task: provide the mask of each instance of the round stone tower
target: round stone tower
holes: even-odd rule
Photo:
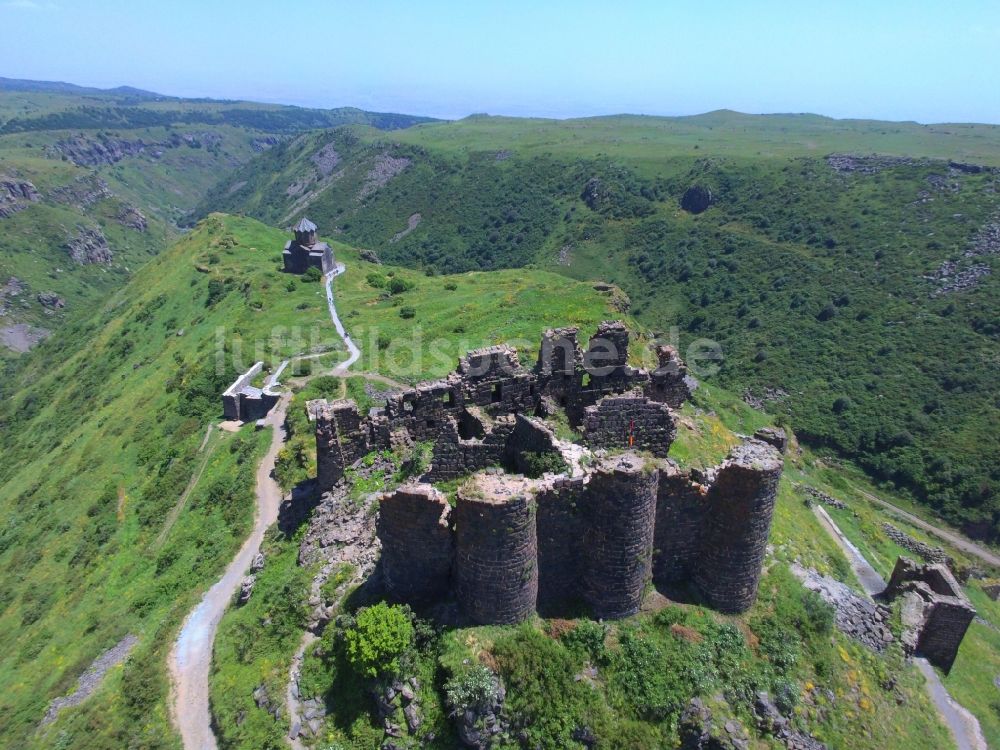
[[[513,624],[529,618],[535,611],[538,583],[535,502],[529,482],[511,476],[479,474],[473,477],[470,484],[459,491],[455,512],[456,526],[455,588],[458,601],[464,612],[478,624]]]
[[[450,525],[451,509],[445,496],[431,485],[411,483],[381,497],[377,530],[381,545],[381,561],[386,588],[392,597],[406,602],[423,603],[445,597],[449,591],[454,546]]]
[[[656,468],[632,452],[605,459],[597,466],[586,491],[585,503],[587,519],[582,548],[585,564],[583,596],[597,618],[613,619],[630,616],[639,610],[651,572],[658,475]]]
[[[701,553],[693,567],[693,581],[712,607],[726,613],[739,613],[750,607],[756,598],[783,462],[778,450],[758,440],[750,440],[733,449],[727,459],[717,470],[708,492],[701,543]]]

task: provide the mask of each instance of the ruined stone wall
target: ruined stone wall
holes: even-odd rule
[[[555,480],[552,486],[542,489],[536,496],[537,509],[536,518],[539,572],[537,606],[539,612],[544,616],[554,616],[565,613],[568,605],[581,596],[584,553],[582,546],[585,526],[583,502],[584,478],[562,479]]]
[[[515,427],[515,417],[504,416],[496,419],[482,438],[461,439],[457,422],[453,417],[447,417],[434,442],[431,463],[428,478],[434,481],[439,481],[457,478],[491,466],[499,466],[504,463],[508,450],[508,444]]]
[[[690,579],[692,568],[697,564],[701,550],[702,531],[708,506],[707,488],[688,472],[682,471],[671,462],[661,468],[659,475],[654,542],[653,578],[656,583],[668,586]]]
[[[667,404],[652,401],[636,392],[619,396],[605,396],[596,405],[585,408],[583,421],[584,439],[590,446],[601,448],[646,450],[660,457],[667,457],[671,445],[676,436],[676,424]]]
[[[702,531],[701,550],[693,574],[693,581],[712,607],[728,614],[745,611],[755,601],[782,468],[782,457],[772,446],[752,439],[736,447],[716,472],[708,493],[708,506]]]
[[[903,599],[902,616],[904,630],[902,638],[904,646],[926,657],[931,663],[947,672],[951,669],[967,629],[976,615],[976,611],[947,566],[941,563],[921,564],[901,556],[895,565],[887,587],[879,596],[886,600]]]
[[[583,540],[585,563],[583,582],[583,596],[597,618],[620,618],[636,613],[641,605],[646,585],[651,577],[657,482],[657,472],[636,454],[623,454],[600,463],[592,476],[587,490],[585,503],[586,523]]]
[[[683,403],[691,398],[691,387],[687,369],[674,347],[662,345],[657,348],[658,366],[656,370],[651,373],[648,381],[644,388],[644,394],[655,400],[665,403],[675,409],[679,408]]]
[[[427,484],[405,486],[380,498],[377,532],[382,544],[381,562],[385,584],[390,595],[405,602],[422,603],[436,600],[446,595],[450,588],[450,576],[454,558],[454,545],[451,525],[451,509],[444,495]]]
[[[455,592],[461,609],[474,621],[481,624],[510,624],[525,620],[534,613],[538,586],[537,547],[534,499],[524,492],[510,496],[478,497],[474,491],[460,491],[456,508]]]
[[[370,451],[369,431],[371,426],[360,414],[356,403],[352,400],[338,400],[333,402],[318,404],[316,411],[317,477],[320,487],[325,489],[333,486],[343,478],[345,469]]]

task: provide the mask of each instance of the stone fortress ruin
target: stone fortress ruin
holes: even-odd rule
[[[316,267],[325,275],[334,270],[334,260],[332,250],[328,244],[317,239],[317,226],[307,218],[303,218],[293,227],[294,239],[287,241],[282,254],[284,272],[299,274],[305,273],[309,267]]]
[[[568,615],[584,605],[598,618],[622,618],[637,612],[651,583],[669,590],[690,586],[706,602],[722,612],[744,612],[755,600],[783,463],[781,452],[768,442],[748,437],[720,465],[708,470],[683,470],[666,456],[676,435],[676,410],[690,395],[693,382],[673,347],[657,347],[659,366],[652,372],[628,365],[629,332],[621,322],[604,322],[582,350],[574,327],[546,331],[535,365],[523,367],[514,348],[496,346],[469,352],[449,377],[390,395],[384,405],[363,416],[353,400],[309,402],[310,416],[315,420],[319,487],[326,491],[343,480],[347,468],[370,452],[419,441],[432,442],[432,459],[424,476],[380,497],[378,525],[383,579],[389,596],[415,605],[431,604],[454,596],[466,616],[480,624],[515,623],[535,614]],[[563,415],[582,436],[581,445],[558,437],[549,418]],[[453,505],[431,482],[464,478]]]

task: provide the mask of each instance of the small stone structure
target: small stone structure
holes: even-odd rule
[[[784,454],[787,451],[788,441],[787,435],[783,429],[773,426],[766,426],[755,431],[754,437],[770,444],[777,448],[780,453]]]
[[[906,557],[899,557],[888,584],[879,597],[889,602],[902,597],[903,646],[909,652],[924,656],[933,664],[947,673],[951,669],[966,631],[976,615],[976,611],[945,564],[920,564]]]
[[[279,400],[280,394],[271,391],[271,384],[265,384],[263,388],[254,387],[251,383],[261,372],[263,368],[263,362],[257,362],[228,387],[222,394],[223,412],[226,419],[238,421],[249,422],[264,418]]]
[[[301,274],[311,267],[316,267],[325,275],[333,271],[334,267],[334,260],[332,250],[327,243],[319,241],[317,237],[317,226],[307,218],[303,218],[293,229],[294,239],[287,242],[283,251],[284,272]]]
[[[578,345],[576,328],[550,329],[544,333],[535,367],[523,368],[514,349],[499,345],[469,352],[449,377],[387,396],[384,405],[364,416],[351,400],[309,402],[309,412],[316,425],[318,482],[323,491],[341,482],[347,469],[368,453],[415,441],[433,442],[431,465],[422,478],[381,497],[378,527],[385,585],[392,598],[424,605],[453,595],[466,615],[478,624],[520,622],[539,610],[556,616],[584,603],[597,618],[618,618],[637,613],[650,583],[667,586],[690,583],[709,604],[725,612],[743,612],[755,599],[782,465],[781,454],[769,444],[751,438],[735,448],[721,465],[703,472],[683,471],[666,457],[677,432],[674,411],[691,394],[685,366],[671,347],[658,347],[659,368],[652,372],[627,365],[629,332],[619,321],[603,322],[584,350]],[[583,433],[583,446],[559,440],[544,419],[559,410]],[[453,509],[428,482],[471,477],[458,491]]]

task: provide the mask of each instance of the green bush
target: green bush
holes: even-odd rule
[[[538,478],[547,473],[561,473],[567,470],[567,466],[561,455],[557,452],[544,452],[522,451],[519,455],[524,474],[530,478]]]
[[[399,314],[401,318],[406,319],[410,319],[414,318],[416,314],[416,310],[411,306],[404,306],[400,308]]]
[[[322,277],[322,273],[318,267],[311,266],[301,275],[301,279],[305,282],[314,282],[319,281]]]
[[[393,277],[388,283],[388,289],[391,294],[396,295],[406,292],[414,288],[414,283],[399,277]]]
[[[344,632],[348,659],[354,669],[363,676],[374,678],[384,674],[395,674],[399,669],[400,659],[412,645],[413,629],[411,620],[404,608],[380,603],[359,611],[354,626]]]

